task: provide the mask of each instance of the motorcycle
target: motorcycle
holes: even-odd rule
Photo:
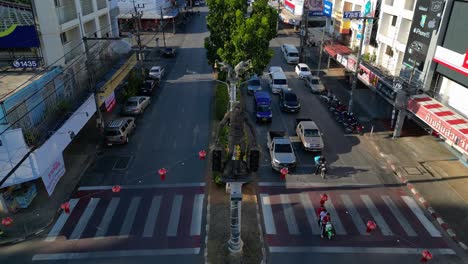
[[[325,237],[329,240],[331,240],[335,235],[335,231],[333,226],[331,222],[328,222],[325,226]]]

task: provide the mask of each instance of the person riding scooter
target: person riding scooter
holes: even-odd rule
[[[330,213],[327,212],[321,216],[321,238],[323,238],[325,234],[325,228],[327,224],[327,223],[331,222],[331,218]]]
[[[323,166],[325,165],[326,161],[324,156],[322,155],[318,156],[317,155],[314,159],[316,167],[315,174],[316,175],[318,175],[319,174],[322,167]]]

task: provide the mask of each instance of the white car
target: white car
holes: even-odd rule
[[[310,69],[307,64],[302,63],[296,64],[295,71],[298,76],[298,77],[302,79],[312,75]]]
[[[165,71],[165,69],[161,66],[154,66],[150,68],[149,75],[154,79],[162,79],[164,75]]]
[[[325,88],[323,84],[321,82],[319,77],[318,76],[310,75],[305,77],[304,76],[304,80],[306,87],[310,88],[312,93],[319,93],[325,90]]]

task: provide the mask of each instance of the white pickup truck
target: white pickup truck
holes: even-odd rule
[[[273,169],[278,171],[283,168],[287,168],[290,170],[295,170],[297,163],[295,154],[290,140],[285,131],[269,131],[267,135],[267,147],[268,147],[271,159],[271,164]]]
[[[322,138],[322,134],[319,129],[315,122],[310,119],[304,119],[296,118],[296,133],[300,140],[304,149],[308,151],[322,151],[324,146],[323,140]]]

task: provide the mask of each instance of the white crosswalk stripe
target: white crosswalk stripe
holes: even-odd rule
[[[68,213],[63,212],[57,220],[53,227],[49,232],[45,241],[50,242],[55,241],[60,232],[68,219],[74,208],[78,202],[78,199],[71,199],[69,203],[70,205],[70,212]]]
[[[201,231],[202,214],[203,210],[203,204],[204,194],[197,194],[195,196],[192,213],[192,220],[191,224],[190,233],[191,236],[196,235],[200,235]]]
[[[350,198],[349,195],[344,194],[340,194],[341,198],[348,212],[351,217],[353,222],[360,233],[362,235],[368,235],[368,233],[366,233],[366,227],[358,212]]]
[[[91,198],[91,199],[86,208],[83,214],[76,225],[71,235],[70,236],[70,240],[73,240],[78,239],[81,237],[82,233],[84,230],[94,211],[97,205],[100,200],[100,198]]]
[[[417,236],[416,232],[414,230],[392,200],[389,196],[385,195],[381,196],[384,201],[389,209],[390,209],[392,213],[404,230],[408,236]]]
[[[106,234],[110,224],[113,216],[115,213],[121,198],[115,197],[113,198],[112,198],[98,227],[97,226],[97,231],[94,238],[96,239],[103,238]]]
[[[381,231],[384,236],[392,236],[394,235],[390,228],[374,204],[369,196],[370,195],[362,195],[360,196],[363,201],[376,222],[378,227]]]
[[[414,199],[408,196],[403,196],[402,198],[408,206],[413,212],[420,222],[422,224],[432,237],[441,237],[441,234],[435,227],[428,219],[424,214],[424,213],[418,205]]]
[[[176,195],[173,200],[172,207],[169,220],[169,224],[166,235],[169,236],[176,236],[177,234],[181,209],[183,196],[181,195]]]
[[[283,212],[287,223],[289,233],[295,235],[300,234],[299,230],[292,206],[288,194],[281,194],[280,197],[281,203],[283,208]]]
[[[149,209],[143,232],[143,237],[152,237],[154,232],[154,230],[159,212],[159,210],[161,202],[161,196],[154,196],[151,203],[150,209]]]
[[[328,212],[329,211],[332,216],[332,222],[335,229],[336,234],[341,235],[346,235],[347,233],[339,217],[338,216],[337,218],[338,214],[333,204],[333,202],[331,198],[330,197],[326,206]]]
[[[275,225],[272,211],[270,198],[268,194],[260,194],[263,217],[265,228],[265,233],[273,235],[277,234],[276,227]]]
[[[308,221],[312,231],[312,234],[316,234],[316,235],[320,234],[320,230],[318,226],[318,218],[311,202],[309,196],[305,193],[300,193],[300,196],[301,202],[304,208],[306,215]]]
[[[119,235],[122,237],[128,237],[134,222],[138,207],[141,200],[141,197],[134,197],[132,199],[123,223],[120,230]]]

